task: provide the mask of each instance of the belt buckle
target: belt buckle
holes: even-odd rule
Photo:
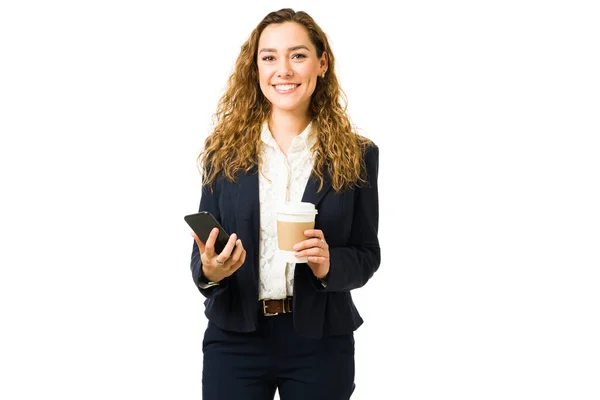
[[[275,316],[280,314],[278,313],[269,313],[267,312],[267,308],[266,299],[264,299],[262,300],[263,306],[263,312],[264,316]]]

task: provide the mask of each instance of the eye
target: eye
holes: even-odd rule
[[[296,58],[300,59],[307,58],[307,56],[301,53],[297,53],[292,56],[292,58]]]
[[[273,61],[274,59],[274,57],[272,56],[266,56],[262,57],[262,60],[265,61]]]

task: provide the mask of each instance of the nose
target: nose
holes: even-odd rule
[[[293,73],[291,66],[290,60],[284,57],[278,62],[277,71],[277,75],[280,77],[287,77],[292,75]]]

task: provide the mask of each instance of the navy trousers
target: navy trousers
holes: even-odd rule
[[[272,400],[277,388],[281,400],[339,400],[348,400],[354,389],[355,366],[354,361],[354,339],[352,334],[327,337],[316,339],[299,336],[293,329],[293,318],[291,313],[268,317],[261,315],[259,327],[256,332],[244,333],[226,331],[209,322],[203,341],[203,360],[202,391],[204,400]]]

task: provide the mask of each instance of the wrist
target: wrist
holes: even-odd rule
[[[321,280],[326,280],[328,279],[330,270],[328,269],[326,273],[320,276],[319,277],[316,273],[315,276],[316,277]]]
[[[208,283],[219,283],[220,279],[217,279],[216,277],[209,273],[207,274],[203,264],[201,271],[200,279],[207,282]]]

